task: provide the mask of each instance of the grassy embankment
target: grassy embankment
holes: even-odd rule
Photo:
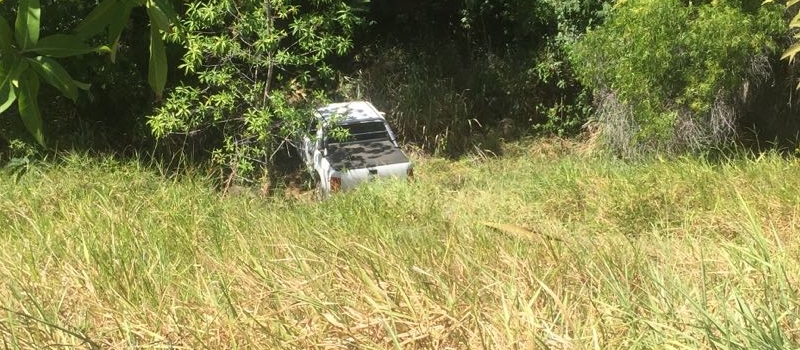
[[[318,204],[302,200],[260,199],[249,194],[220,198],[204,180],[186,178],[169,180],[136,165],[74,157],[53,165],[34,167],[16,183],[11,175],[0,175],[0,340],[4,349],[73,346],[107,348],[352,348],[455,349],[478,348],[651,349],[655,348],[784,349],[800,347],[800,324],[797,287],[800,276],[800,162],[774,156],[717,163],[688,159],[632,164],[578,155],[572,146],[551,142],[516,146],[502,159],[476,159],[453,162],[437,159],[419,160],[416,183],[376,183]],[[498,230],[481,223],[505,224]]]

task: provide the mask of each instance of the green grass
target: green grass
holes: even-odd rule
[[[224,348],[485,349],[783,349],[800,348],[800,313],[797,287],[800,274],[800,162],[773,155],[715,163],[694,159],[627,163],[583,155],[574,144],[552,141],[508,145],[504,159],[471,158],[455,162],[439,159],[418,159],[416,182],[377,182],[317,204],[307,199],[265,199],[246,193],[222,198],[202,177],[186,176],[171,179],[140,165],[74,155],[49,164],[32,166],[22,177],[0,174],[0,339],[4,348],[42,349],[46,347],[219,349]]]

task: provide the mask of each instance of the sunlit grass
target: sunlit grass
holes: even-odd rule
[[[73,156],[53,164],[34,165],[24,176],[0,175],[0,338],[7,349],[78,345],[89,348],[243,348],[464,349],[468,348],[639,349],[783,349],[800,347],[797,286],[799,272],[800,163],[774,155],[715,163],[694,159],[629,163],[579,155],[572,144],[551,141],[507,145],[506,159],[469,158],[455,162],[438,159],[417,159],[415,182],[377,182],[317,204],[308,200],[265,199],[246,193],[222,198],[204,178],[187,176],[171,179],[137,164]]]

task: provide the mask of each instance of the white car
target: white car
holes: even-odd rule
[[[326,196],[332,192],[350,189],[365,181],[380,177],[391,177],[404,178],[413,176],[413,167],[407,156],[401,151],[395,136],[382,113],[377,110],[371,103],[362,101],[334,103],[318,109],[309,124],[307,132],[300,137],[298,149],[305,163],[317,183],[317,188],[321,195]],[[348,135],[345,137],[333,137],[336,135]]]

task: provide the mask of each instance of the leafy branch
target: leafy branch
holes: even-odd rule
[[[167,0],[104,0],[69,34],[60,33],[40,38],[41,9],[39,0],[20,0],[13,30],[5,18],[0,17],[0,114],[9,109],[15,102],[24,125],[38,143],[44,146],[43,122],[38,103],[38,92],[42,81],[56,88],[61,94],[75,102],[78,97],[78,90],[88,90],[91,85],[74,80],[69,73],[56,59],[83,55],[91,53],[108,54],[114,62],[122,31],[129,20],[132,8],[145,6],[151,23],[150,47],[149,84],[157,96],[161,96],[165,87],[167,74],[167,61],[161,32],[170,32],[172,23],[177,23],[177,14]],[[104,32],[108,33],[106,38],[108,45],[90,46],[87,41]]]

